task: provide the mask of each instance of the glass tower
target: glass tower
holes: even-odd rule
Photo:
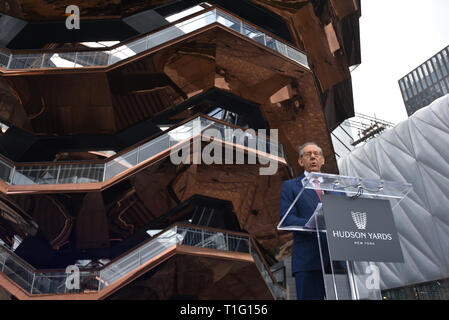
[[[428,60],[399,80],[399,84],[408,115],[410,116],[419,109],[428,105],[438,98],[449,93],[449,45]]]

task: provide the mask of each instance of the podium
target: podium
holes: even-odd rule
[[[412,185],[388,181],[319,173],[312,173],[302,179],[302,188],[279,222],[277,229],[305,233],[315,233],[317,238],[326,295],[326,300],[378,300],[382,299],[380,286],[382,275],[376,263],[404,263],[403,256],[398,235],[394,221],[392,210],[405,198],[412,189]],[[285,220],[303,193],[307,190],[323,190],[322,200],[305,226],[287,225]]]

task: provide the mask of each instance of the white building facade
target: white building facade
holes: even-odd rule
[[[407,286],[442,279],[449,278],[449,94],[438,99],[427,107],[419,110],[407,120],[386,131],[378,137],[357,148],[344,157],[340,158],[338,162],[341,175],[387,180],[413,184],[413,189],[405,199],[394,210],[394,218],[399,235],[405,263],[379,263],[382,290]]]

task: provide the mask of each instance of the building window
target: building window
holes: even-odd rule
[[[416,96],[417,94],[416,84],[415,84],[413,79],[412,74],[409,74],[408,76],[410,83],[411,88],[413,91],[413,95]]]
[[[429,73],[431,77],[432,83],[436,83],[437,81],[434,69],[432,65],[430,60],[427,61],[427,66],[429,70]]]
[[[406,83],[407,92],[409,99],[413,96],[412,89],[411,91],[409,80],[407,76],[404,79],[405,85]]]
[[[420,81],[424,89],[427,89],[428,86],[427,85],[423,72],[420,66],[418,69],[418,71],[419,77],[421,81]]]
[[[447,49],[444,49],[442,52],[442,56],[445,62],[445,64],[448,70],[449,70],[449,57]]]
[[[428,71],[427,66],[428,65],[424,64],[422,66],[423,72],[424,70],[425,81],[428,87],[432,86],[431,85],[431,82],[430,75]]]
[[[441,84],[443,92],[444,95],[448,93],[448,91],[445,81],[443,80],[442,82],[441,80]]]
[[[443,78],[442,77],[441,69],[438,64],[436,57],[432,57],[431,59],[434,67],[435,69],[439,80]]]
[[[448,76],[446,75],[448,74],[447,67],[444,62],[441,53],[438,53],[437,56],[439,65],[441,69],[444,76]]]
[[[409,100],[408,99],[408,98],[405,86],[403,79],[399,81],[402,94],[405,101]]]
[[[416,70],[415,69],[412,73],[414,78],[415,83],[418,89],[419,94],[421,91],[422,93],[422,87]]]

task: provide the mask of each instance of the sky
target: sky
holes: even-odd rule
[[[366,114],[384,120],[397,123],[407,119],[407,115],[399,86],[397,81],[441,50],[449,45],[449,0],[361,0],[360,37],[361,47],[362,63],[352,74],[353,92],[354,96],[355,112]]]

